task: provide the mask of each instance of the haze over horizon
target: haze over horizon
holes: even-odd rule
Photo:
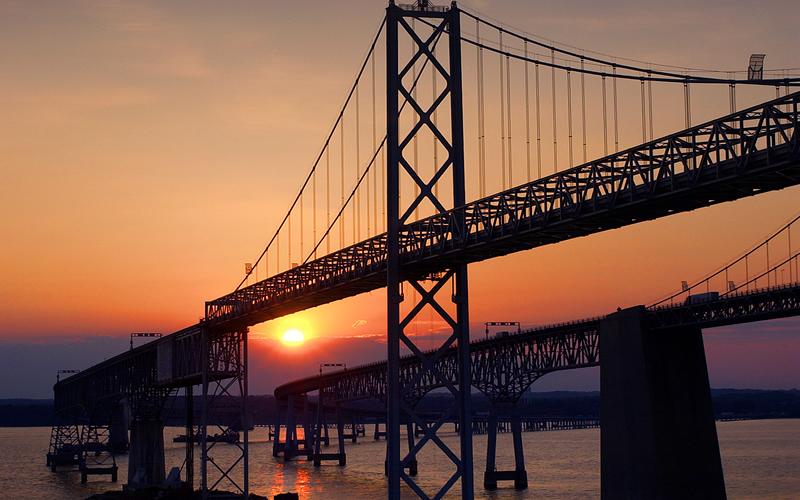
[[[20,0],[0,3],[0,56],[7,70],[0,87],[0,106],[11,119],[0,121],[0,232],[0,277],[0,397],[50,397],[56,369],[84,368],[127,349],[129,331],[171,332],[197,322],[205,302],[231,290],[272,233],[324,139],[382,13],[385,2],[363,1],[346,3],[233,2],[222,12],[215,2],[138,3],[74,1],[35,5]],[[800,210],[796,187],[471,265],[470,269],[472,333],[479,338],[483,321],[514,320],[530,326],[603,314],[625,306],[652,302],[736,257]],[[800,12],[793,1],[775,2],[776,9],[760,9],[747,2],[548,2],[490,2],[474,0],[460,3],[535,34],[596,51],[660,63],[742,70],[750,53],[765,52],[767,68],[796,67]],[[251,393],[265,393],[284,381],[315,373],[320,362],[363,363],[385,358],[385,293],[376,291],[252,327]],[[800,388],[800,319],[788,319],[709,330],[705,338],[712,387]],[[533,389],[593,390],[599,386],[595,369],[547,375]],[[302,345],[287,348],[278,339],[289,328],[300,329],[307,337]],[[759,95],[742,92],[742,105],[775,97],[773,88]],[[422,320],[417,335],[435,337],[441,326]],[[698,98],[697,121],[711,104]],[[640,118],[635,113],[621,117],[635,124]]]

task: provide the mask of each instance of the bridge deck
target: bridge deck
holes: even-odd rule
[[[502,255],[794,185],[800,184],[800,91],[494,195],[441,214],[412,223],[403,229],[401,257],[405,277],[425,275],[457,262],[474,262]],[[207,303],[205,321],[99,364],[54,385],[56,411],[78,406],[88,412],[99,401],[125,396],[144,400],[164,387],[194,384],[199,380],[203,342],[223,344],[230,333],[267,320],[385,286],[385,235],[380,235],[272,277]],[[226,378],[224,367],[210,367],[211,377]]]
[[[598,326],[603,317],[595,317],[562,324],[550,325],[524,331],[518,334],[479,340],[471,343],[472,367],[472,379],[475,387],[496,398],[505,390],[509,398],[515,397],[540,376],[555,371],[600,365]],[[648,309],[649,324],[656,330],[682,326],[715,327],[800,315],[800,283],[729,295],[717,300],[696,304],[679,304]],[[380,398],[384,393],[386,362],[382,361],[293,381],[276,388],[273,394],[279,399],[327,388],[334,388],[341,399]],[[456,349],[452,347],[438,358],[437,365],[442,372],[455,372],[449,365],[455,364]],[[401,371],[410,377],[420,360],[415,356],[405,356],[401,362]],[[516,359],[502,366],[503,370],[498,370],[498,360],[508,361],[523,353],[526,359]],[[422,394],[442,385],[436,383],[422,387]],[[499,380],[496,375],[503,371],[509,380]]]

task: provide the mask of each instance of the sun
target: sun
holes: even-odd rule
[[[282,336],[281,340],[284,345],[293,347],[303,344],[305,340],[305,336],[302,331],[295,328],[292,328],[285,331]]]

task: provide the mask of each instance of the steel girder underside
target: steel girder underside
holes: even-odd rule
[[[598,326],[603,316],[579,321],[537,328],[512,335],[473,342],[470,347],[472,360],[472,385],[494,402],[511,403],[516,402],[532,383],[543,375],[556,371],[600,365]],[[693,326],[707,328],[800,315],[800,285],[776,287],[729,295],[718,300],[700,304],[669,306],[648,309],[648,327],[657,335],[672,328]],[[276,388],[275,397],[282,400],[289,396],[307,393],[323,388],[340,401],[370,398],[384,400],[386,396],[386,362],[379,362],[295,381]],[[432,378],[422,378],[419,386],[413,388],[411,404],[415,404],[428,392],[442,386]],[[419,371],[419,361],[412,356],[401,359],[401,381],[411,380]],[[450,375],[455,383],[455,350],[452,349],[438,360],[439,370]]]

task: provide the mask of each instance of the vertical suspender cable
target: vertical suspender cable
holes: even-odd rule
[[[766,243],[766,267],[767,285],[768,289],[771,285],[771,276],[770,259],[769,244],[769,240],[767,240]]]
[[[735,85],[732,81],[729,84],[729,110],[730,114],[735,113],[736,107]],[[733,144],[733,151],[737,153],[738,144]],[[731,71],[730,76],[731,80],[735,79],[735,73]],[[731,125],[735,126],[736,125],[734,120]]]
[[[643,143],[647,142],[647,133],[646,122],[647,124],[646,115],[646,106],[645,85],[645,81],[643,78],[640,82],[641,106],[641,114],[642,136],[642,141]]]
[[[531,158],[530,135],[530,116],[529,93],[529,66],[526,62],[524,65],[524,77],[525,99],[525,109],[526,147],[526,178],[527,182],[531,182]],[[527,39],[524,43],[524,53],[526,60],[528,57],[528,50]]]
[[[653,110],[652,87],[652,80],[648,79],[647,83],[648,99],[649,123],[649,140],[654,140],[653,119]]]
[[[500,83],[499,87],[500,99],[500,114],[501,136],[501,168],[502,190],[506,190],[506,146],[505,139],[506,135],[505,102],[505,83],[504,60],[501,54],[499,57],[499,71]],[[502,53],[504,49],[503,44],[503,34],[501,30],[499,33],[499,40],[500,52]]]
[[[330,172],[330,146],[328,146],[325,153],[326,155],[326,228],[330,227],[331,220],[330,201],[331,192],[330,179],[331,181]],[[326,243],[326,255],[331,253],[330,242],[331,239],[329,235],[325,237]]]
[[[603,131],[604,151],[604,155],[607,156],[608,154],[608,130],[607,107],[606,75],[601,76],[602,88],[602,101],[603,123]]]
[[[301,259],[305,255],[304,252],[304,197],[305,193],[301,192],[300,200],[299,201],[300,216],[299,239],[300,253]]]
[[[512,113],[511,90],[510,57],[506,54],[506,87],[507,125],[508,168],[508,186],[510,189],[513,185],[513,166],[512,137]]]
[[[537,179],[542,178],[542,163],[541,140],[541,124],[540,101],[540,87],[539,68],[539,64],[535,62],[535,87],[536,121],[537,151]]]
[[[791,235],[792,225],[791,222],[787,228],[788,246],[788,256],[791,257],[792,255],[792,246]],[[790,278],[789,283],[794,283],[793,274],[793,268],[792,263],[793,262],[789,261],[789,266]]]
[[[316,248],[317,244],[317,228],[316,224],[317,210],[316,189],[317,185],[317,173],[315,168],[312,178],[312,243]],[[317,255],[316,249],[313,254],[314,259],[316,259]]]
[[[476,17],[475,21],[476,39],[477,43],[475,46],[476,65],[477,113],[477,153],[478,197],[483,198],[482,185],[482,175],[481,152],[482,148],[481,141],[481,97],[482,93],[481,70],[481,51],[480,22]]]
[[[581,67],[581,74],[580,79],[581,91],[582,123],[582,133],[583,163],[587,163],[587,135],[586,112],[585,84],[584,61],[582,57],[580,61]]]
[[[485,161],[486,157],[485,136],[485,99],[484,78],[483,47],[479,45],[477,49],[478,94],[478,123],[479,131],[478,135],[479,149],[478,167],[479,181],[479,189],[480,197],[486,196],[486,184]],[[476,31],[478,40],[480,43],[480,23],[476,18]]]
[[[376,104],[375,57],[373,53],[371,62],[372,102],[372,139],[373,144],[372,148],[373,152],[377,149],[377,133]],[[373,208],[373,222],[376,234],[378,231],[377,198],[378,198],[377,183],[377,176],[378,174],[375,168],[372,168],[372,190],[373,198],[372,202]],[[371,234],[367,236],[372,236]]]
[[[354,185],[357,185],[360,178],[360,105],[359,91],[361,85],[357,85],[355,95],[355,156],[356,160]],[[360,212],[360,197],[361,193],[359,188],[356,188],[355,196],[352,207],[353,217],[352,231],[354,244],[360,240],[361,221]]]
[[[558,158],[557,135],[557,126],[556,103],[556,90],[555,67],[555,53],[554,49],[551,49],[551,76],[552,98],[553,132],[553,146],[554,156],[553,160],[554,164],[554,172],[558,172]]]
[[[380,170],[381,184],[381,200],[380,204],[381,208],[381,221],[382,232],[386,232],[386,178],[385,174],[386,170],[386,161],[385,154],[386,148],[382,146],[381,151],[381,166]],[[397,190],[399,191],[399,185]]]
[[[340,131],[340,140],[341,148],[340,155],[341,159],[340,186],[340,207],[344,207],[345,203],[345,190],[344,186],[345,170],[345,148],[344,117],[343,115]],[[340,248],[345,248],[345,217],[343,211],[340,220]]]
[[[685,80],[683,84],[684,92],[685,118],[685,126],[687,129],[691,127],[691,102],[690,89],[689,85],[688,80]]]
[[[612,69],[614,75],[612,80],[613,94],[613,108],[614,136],[615,152],[619,152],[619,139],[618,116],[618,108],[617,85],[616,70],[616,66],[613,66]]]
[[[571,70],[567,68],[566,73],[567,108],[568,124],[568,166],[570,169],[573,165],[573,139],[572,116],[572,107],[571,84]]]
[[[292,264],[292,221],[293,211],[290,210],[288,220],[288,234],[287,232],[288,238],[287,246],[288,252],[288,260],[287,264],[291,270]]]

